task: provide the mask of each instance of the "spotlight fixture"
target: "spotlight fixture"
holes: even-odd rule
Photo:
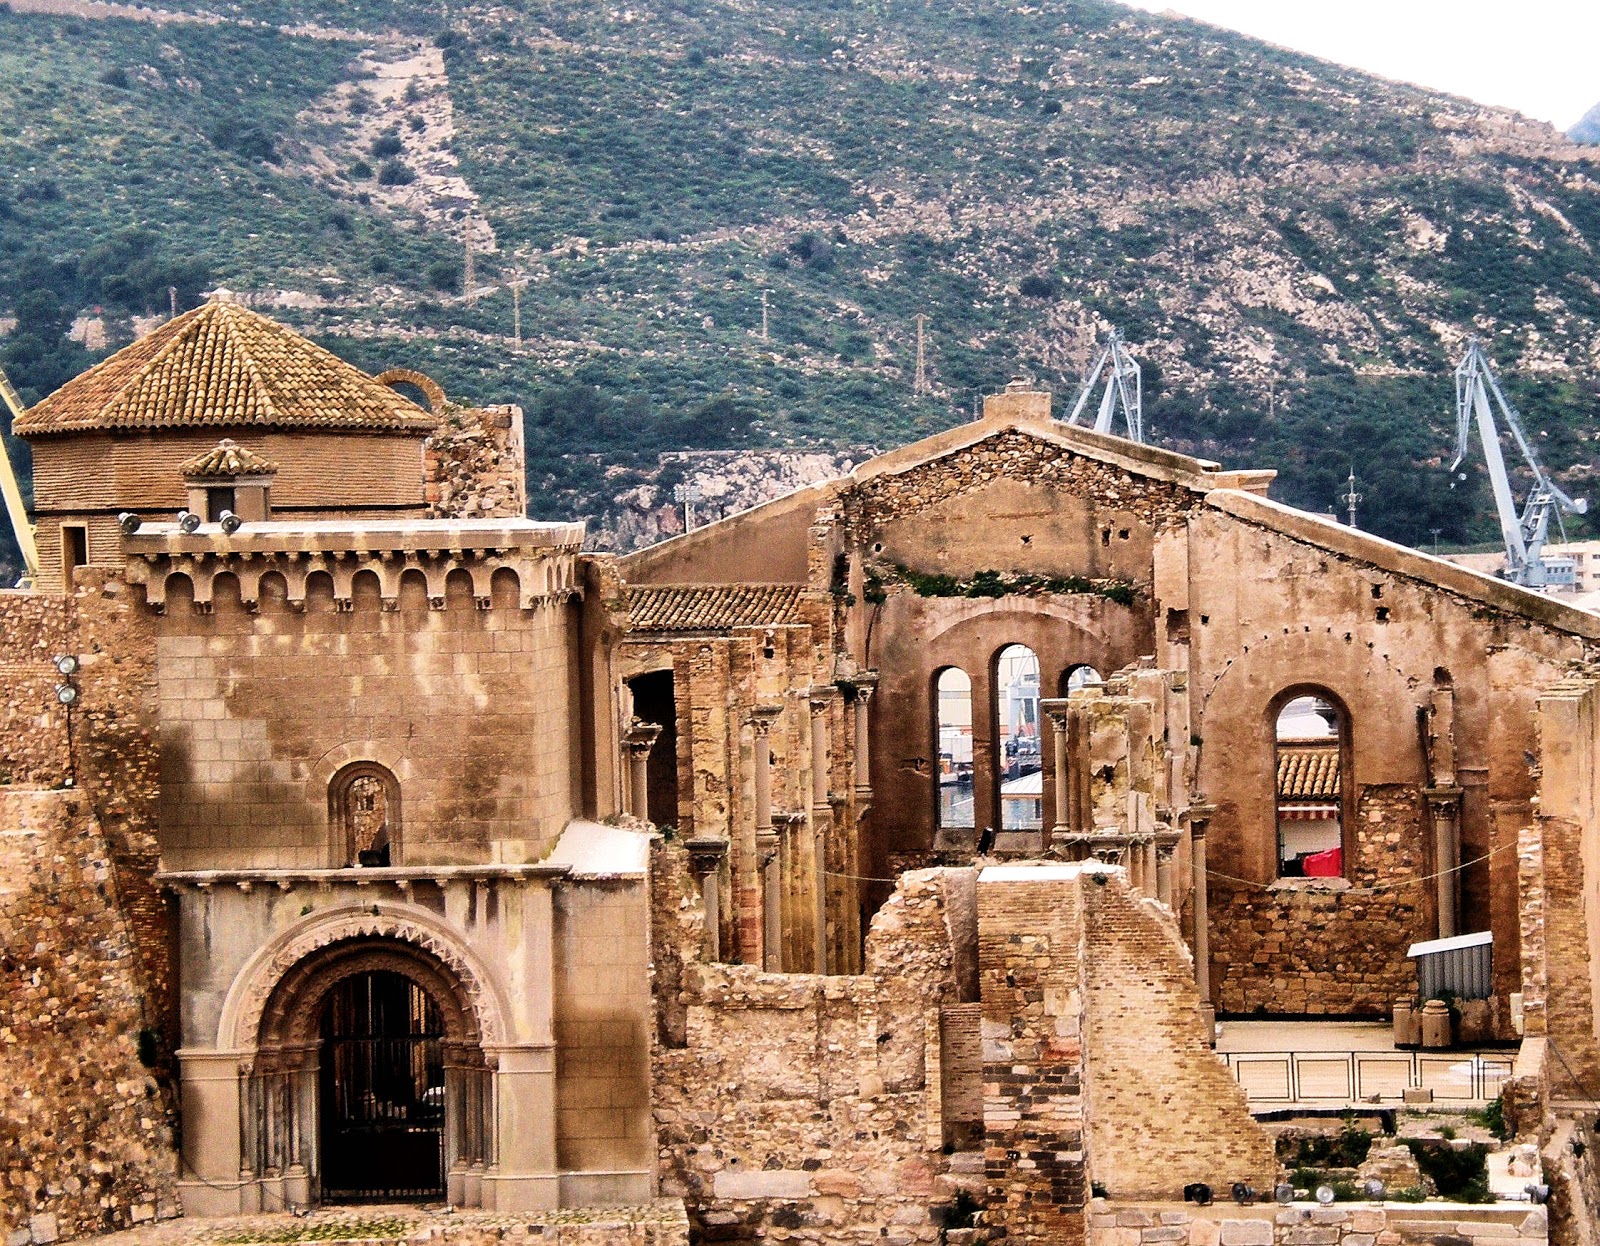
[[[60,675],[70,678],[79,671],[80,661],[76,655],[65,654],[53,657],[53,665]]]
[[[1375,1178],[1371,1178],[1365,1181],[1362,1188],[1368,1200],[1374,1202],[1381,1202],[1385,1200],[1386,1190],[1384,1182]]]
[[[191,534],[198,530],[202,522],[200,516],[188,510],[182,510],[177,517],[177,524],[181,531],[187,534]]]
[[[124,511],[118,514],[118,523],[121,530],[125,535],[131,535],[137,532],[142,525],[142,519],[138,514]]]
[[[1245,1181],[1234,1182],[1231,1188],[1231,1195],[1236,1204],[1244,1206],[1253,1201],[1257,1195],[1257,1191]]]
[[[79,699],[79,689],[73,683],[64,683],[56,685],[54,692],[57,702],[63,706],[70,707]]]
[[[1288,1205],[1292,1203],[1294,1198],[1294,1189],[1291,1183],[1281,1182],[1274,1187],[1274,1201],[1280,1205]]]
[[[1212,1203],[1213,1195],[1213,1189],[1209,1184],[1202,1182],[1189,1183],[1183,1187],[1183,1197],[1185,1202],[1192,1202],[1199,1206],[1207,1206]]]
[[[1315,1191],[1315,1196],[1318,1203],[1325,1206],[1330,1205],[1335,1201],[1335,1192],[1331,1186],[1325,1184],[1317,1187]]]
[[[1540,1183],[1529,1183],[1524,1190],[1530,1202],[1541,1205],[1548,1203],[1550,1193],[1550,1188],[1548,1184]]]
[[[219,524],[224,534],[231,535],[239,530],[243,523],[242,519],[230,510],[225,510],[220,514]]]

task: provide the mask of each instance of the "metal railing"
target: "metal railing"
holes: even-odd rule
[[[1219,1055],[1253,1103],[1346,1103],[1400,1101],[1407,1089],[1432,1089],[1436,1101],[1477,1103],[1494,1099],[1512,1072],[1514,1057],[1511,1053],[1460,1052],[1450,1053],[1395,1051],[1224,1052]]]

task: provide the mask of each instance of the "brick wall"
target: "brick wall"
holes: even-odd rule
[[[117,908],[107,843],[83,793],[0,790],[0,1004],[0,1225],[10,1241],[43,1243],[175,1215],[175,1155],[157,1082],[139,1060],[140,1031],[144,1028],[143,999],[129,928]]]
[[[1119,872],[1090,875],[1082,889],[1087,921],[1085,964],[1089,993],[1086,1015],[1090,1144],[1093,1176],[1113,1198],[1174,1198],[1190,1182],[1204,1181],[1220,1191],[1241,1180],[1265,1190],[1276,1181],[1277,1166],[1271,1141],[1250,1115],[1244,1092],[1216,1057],[1201,1019],[1191,958],[1163,907],[1130,891]]]
[[[1088,1195],[1083,1067],[1082,916],[1074,866],[983,870],[978,882],[978,957],[982,1015],[986,1191],[985,1220],[1026,1241],[1052,1245],[1083,1243],[1087,1231],[1084,1210]]]

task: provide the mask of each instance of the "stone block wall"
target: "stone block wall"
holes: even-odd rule
[[[1495,1207],[1345,1204],[1326,1206],[1232,1206],[1221,1203],[1206,1207],[1177,1203],[1122,1204],[1098,1199],[1091,1207],[1091,1246],[1443,1246],[1541,1246],[1550,1239],[1545,1208],[1525,1206]]]
[[[0,1144],[0,1228],[10,1243],[46,1243],[178,1214],[174,1186],[176,1160],[162,1098],[151,1072],[140,1061],[144,1003],[131,934],[117,907],[108,846],[85,795],[77,791],[0,790]]]
[[[1251,1117],[1244,1092],[1217,1059],[1200,1016],[1192,960],[1165,908],[1131,891],[1121,871],[1089,874],[1081,890],[1086,914],[1085,969],[1089,992],[1086,1015],[1090,1152],[1094,1179],[1114,1198],[1175,1198],[1186,1183],[1205,1182],[1222,1191],[1243,1180],[1263,1190],[1276,1182],[1278,1167],[1270,1139]]]
[[[1432,834],[1420,788],[1404,785],[1366,785],[1356,805],[1355,848],[1346,879],[1248,882],[1214,874],[1209,891],[1213,998],[1220,1014],[1388,1014],[1396,998],[1416,995],[1416,972],[1405,954],[1411,943],[1434,937],[1431,883],[1426,881],[1427,845]]]

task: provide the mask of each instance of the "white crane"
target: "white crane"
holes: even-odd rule
[[[1093,426],[1095,432],[1109,433],[1117,410],[1120,406],[1125,420],[1128,440],[1143,443],[1142,406],[1142,380],[1140,367],[1128,352],[1121,334],[1112,328],[1107,335],[1101,353],[1081,389],[1067,423],[1077,425],[1090,395],[1109,365],[1110,369]]]
[[[1494,497],[1506,553],[1503,577],[1525,587],[1537,589],[1575,583],[1575,568],[1570,559],[1545,559],[1542,555],[1551,516],[1560,512],[1585,515],[1588,502],[1568,496],[1544,471],[1522,427],[1520,417],[1503,392],[1480,342],[1473,336],[1456,371],[1457,447],[1450,471],[1454,472],[1467,454],[1472,425],[1475,419]],[[1519,516],[1499,441],[1499,430],[1490,401],[1491,396],[1533,475],[1533,486]]]
[[[19,549],[23,556],[26,570],[25,579],[30,584],[37,580],[39,568],[34,529],[28,518],[21,492],[6,448],[0,443],[0,491]],[[22,417],[25,408],[20,398],[3,369],[0,369],[0,398],[10,410],[14,422]]]

